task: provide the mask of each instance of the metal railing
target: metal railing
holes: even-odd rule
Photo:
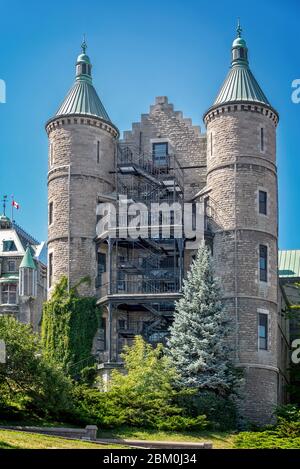
[[[109,294],[152,294],[175,293],[179,292],[179,276],[175,279],[166,279],[136,280],[121,280],[112,282],[109,289],[109,284],[104,284],[100,289],[100,293],[101,297],[105,296]]]

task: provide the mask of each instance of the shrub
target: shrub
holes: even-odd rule
[[[282,405],[277,407],[275,414],[277,418],[281,418],[287,421],[291,421],[300,422],[300,407],[294,404],[288,404],[286,405]]]
[[[200,415],[194,418],[192,417],[187,417],[180,415],[175,415],[171,416],[167,416],[164,420],[157,422],[157,429],[167,431],[203,431],[208,427],[208,423],[207,419],[205,415]]]
[[[95,382],[97,375],[97,370],[96,365],[92,365],[94,366],[88,366],[84,368],[80,371],[80,382],[87,385],[92,386]]]
[[[190,416],[193,417],[200,415],[205,414],[208,420],[210,428],[222,431],[235,429],[236,427],[237,413],[234,401],[228,397],[227,398],[217,395],[213,392],[207,391],[203,391],[195,394],[191,393],[190,394],[184,393],[184,395],[179,395],[177,401],[179,405],[185,409],[185,413]]]
[[[148,344],[140,337],[136,337],[132,347],[126,347],[122,357],[123,357],[126,374],[114,370],[109,385],[108,391],[104,392],[98,389],[89,389],[86,385],[77,386],[74,392],[74,396],[79,414],[85,419],[92,421],[100,426],[112,427],[125,424],[131,426],[161,429],[204,429],[207,425],[206,417],[199,414],[189,415],[185,408],[178,404],[179,395],[184,402],[184,396],[188,396],[193,391],[177,390],[173,387],[176,380],[176,372],[170,365],[169,358],[164,355],[162,344],[155,348]]]

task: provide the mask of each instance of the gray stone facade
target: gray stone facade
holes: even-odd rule
[[[223,300],[231,318],[232,328],[232,337],[236,362],[245,372],[245,397],[243,403],[243,415],[259,422],[268,421],[277,403],[278,383],[277,348],[278,276],[277,253],[277,234],[278,230],[277,207],[276,138],[277,115],[262,106],[246,105],[216,107],[205,115],[208,138],[213,140],[207,151],[207,186],[211,189],[208,195],[216,215],[211,222],[214,235],[213,247],[215,270],[222,286]],[[268,315],[268,343],[265,350],[259,350],[258,334],[259,328],[258,320],[260,312]],[[261,245],[266,246],[268,254],[267,277],[266,281],[260,280],[259,251]],[[267,214],[259,214],[259,189],[267,193]],[[263,126],[265,130],[265,143],[263,154],[260,148],[260,130]]]
[[[84,277],[89,277],[92,281],[91,285],[84,284],[79,288],[82,294],[91,295],[95,294],[96,260],[96,251],[94,241],[96,233],[96,208],[99,196],[113,190],[113,177],[110,173],[114,167],[115,142],[118,132],[112,125],[104,124],[97,118],[90,119],[82,116],[65,119],[59,118],[50,121],[47,126],[47,131],[49,138],[48,204],[52,204],[52,219],[48,226],[48,258],[52,264],[51,270],[49,263],[48,280],[49,294],[62,275],[67,275],[72,287]]]
[[[96,235],[96,206],[99,201],[116,201],[120,195],[135,196],[147,199],[146,192],[155,194],[154,200],[167,199],[167,183],[172,179],[175,191],[175,159],[183,176],[183,188],[178,187],[177,199],[182,202],[203,202],[205,209],[205,225],[204,236],[212,251],[216,274],[221,284],[223,302],[231,321],[231,334],[232,356],[236,365],[244,370],[244,384],[241,389],[240,409],[244,417],[255,423],[270,423],[275,405],[286,401],[285,385],[288,381],[287,365],[288,323],[281,313],[284,299],[278,285],[278,226],[276,150],[276,130],[278,115],[268,103],[238,99],[231,103],[219,103],[210,108],[203,117],[207,133],[203,133],[169,103],[167,97],[159,96],[146,114],[118,139],[119,133],[115,126],[99,115],[76,114],[67,99],[62,108],[68,115],[57,115],[46,124],[49,143],[48,200],[49,204],[49,251],[48,296],[62,275],[67,275],[71,287],[87,276],[91,279],[91,285],[82,285],[80,294],[96,295],[103,314],[103,324],[94,340],[93,352],[98,358],[102,375],[107,376],[112,368],[120,366],[120,354],[124,344],[130,344],[136,334],[142,334],[153,343],[159,341],[171,320],[175,300],[181,297],[181,280],[189,268],[196,249],[190,249],[186,241],[171,248],[157,239],[149,239],[135,244],[121,236],[117,239],[99,239]],[[236,56],[236,50],[248,51],[240,35],[233,43],[234,64],[240,60],[259,100],[265,100],[264,95],[248,71],[247,56]],[[155,168],[155,148],[156,144],[166,144],[165,167]],[[260,198],[262,194],[266,199],[265,214],[260,211]],[[81,86],[88,86],[90,76],[80,76]],[[88,56],[80,55],[77,64],[89,63]],[[126,156],[126,164],[120,164],[119,155]],[[123,173],[123,185],[118,182],[118,173]],[[238,67],[231,72],[241,74]],[[173,255],[174,264],[168,264]]]

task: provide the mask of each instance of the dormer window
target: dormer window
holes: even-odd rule
[[[3,241],[3,252],[12,252],[17,251],[16,245],[15,244],[13,240],[7,240]]]

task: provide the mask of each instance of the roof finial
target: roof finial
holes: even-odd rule
[[[240,23],[240,18],[238,18],[237,31],[237,37],[239,38],[241,37],[242,29]]]
[[[86,54],[87,45],[85,35],[84,33],[83,37],[83,41],[81,45],[82,50],[83,54]]]

